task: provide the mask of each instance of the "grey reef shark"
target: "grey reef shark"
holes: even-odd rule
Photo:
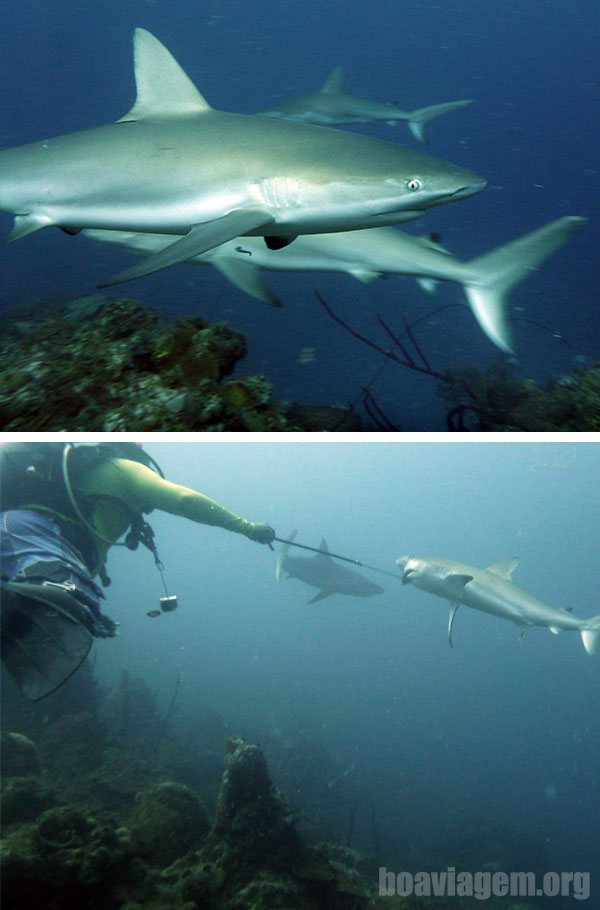
[[[473,172],[400,145],[336,129],[285,120],[216,111],[207,102],[168,50],[150,32],[139,28],[134,31],[134,58],[137,95],[133,108],[115,123],[43,140],[0,152],[0,209],[16,216],[11,241],[52,225],[72,234],[85,228],[169,234],[174,242],[102,283],[102,287],[137,278],[190,259],[232,239],[247,235],[264,237],[271,248],[283,247],[302,234],[352,230],[394,224],[419,217],[427,209],[467,198],[485,188],[486,180]]]
[[[433,239],[426,236],[413,236],[391,227],[301,236],[284,249],[270,250],[260,237],[239,237],[191,259],[194,264],[211,265],[244,292],[272,306],[282,306],[261,276],[262,271],[285,272],[333,271],[346,273],[367,284],[383,275],[401,275],[414,277],[426,292],[433,292],[438,281],[458,282],[462,287],[472,312],[479,325],[491,342],[505,352],[514,352],[514,343],[507,303],[508,292],[519,282],[532,275],[540,264],[574,235],[587,222],[583,217],[565,216],[500,247],[466,262],[459,260]],[[169,235],[100,230],[88,230],[83,232],[92,239],[121,245],[141,253],[155,254],[173,242]]]
[[[482,569],[450,560],[433,557],[402,556],[396,563],[402,571],[403,583],[412,585],[447,600],[450,605],[448,628],[448,639],[451,647],[453,625],[457,610],[462,605],[511,621],[521,627],[521,635],[534,626],[546,628],[556,635],[561,631],[578,631],[585,649],[590,655],[596,653],[600,640],[600,615],[584,619],[572,615],[571,608],[555,608],[512,583],[512,575],[519,563],[516,557]]]
[[[319,553],[311,557],[294,557],[288,555],[289,545],[285,544],[278,555],[276,571],[276,576],[279,581],[286,577],[298,579],[308,585],[318,589],[317,594],[308,601],[310,605],[334,594],[356,597],[365,597],[384,592],[383,589],[356,571],[339,565],[330,554],[325,539],[322,539]],[[296,530],[289,535],[288,541],[293,542],[297,534]]]
[[[259,111],[259,115],[297,120],[325,125],[336,125],[382,121],[392,126],[406,121],[413,136],[421,142],[427,142],[427,127],[430,122],[445,114],[472,104],[472,100],[461,100],[433,105],[407,112],[393,102],[382,102],[345,93],[343,89],[342,67],[337,66],[318,91],[307,95],[282,100],[272,107]]]

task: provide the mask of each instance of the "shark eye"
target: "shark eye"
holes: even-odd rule
[[[422,185],[421,181],[417,178],[411,178],[407,183],[407,188],[411,191],[418,191]]]

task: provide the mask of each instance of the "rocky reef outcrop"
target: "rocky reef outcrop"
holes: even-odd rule
[[[368,906],[369,890],[354,867],[354,853],[328,845],[307,846],[298,833],[294,811],[272,783],[261,747],[237,738],[230,740],[213,824],[197,796],[187,786],[167,780],[140,793],[132,810],[119,813],[66,804],[47,806],[62,797],[49,791],[36,804],[34,796],[43,792],[42,784],[33,777],[6,780],[2,804],[10,806],[15,787],[29,811],[4,814],[2,873],[2,897],[5,910],[42,906],[55,910],[83,907],[93,910],[159,910],[198,910],[208,907],[218,910],[331,910],[359,910]]]
[[[484,372],[468,367],[452,370],[439,385],[439,393],[448,410],[448,429],[453,430],[554,432],[600,431],[600,363],[578,368],[573,372],[543,386],[531,380],[516,379],[505,361],[501,361]]]
[[[0,429],[10,431],[282,431],[360,429],[360,420],[344,410],[323,406],[318,409],[274,403],[271,383],[262,375],[231,376],[246,352],[246,337],[223,323],[210,324],[197,315],[168,324],[155,312],[134,301],[97,295],[16,310],[3,315],[3,335],[0,341]]]

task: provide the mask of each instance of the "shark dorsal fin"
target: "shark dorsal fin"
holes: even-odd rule
[[[487,567],[487,571],[500,577],[508,581],[512,581],[512,575],[518,566],[520,561],[519,558],[513,558],[496,563]]]
[[[327,558],[331,558],[329,553],[329,549],[325,538],[322,538],[319,549],[318,559],[322,556]]]
[[[320,89],[320,93],[327,94],[338,94],[342,92],[343,84],[343,71],[341,66],[339,66],[334,69]]]
[[[134,107],[117,122],[136,121],[150,119],[162,119],[202,114],[212,109],[208,104],[170,52],[154,35],[142,28],[136,28],[134,32],[134,63],[137,94]]]

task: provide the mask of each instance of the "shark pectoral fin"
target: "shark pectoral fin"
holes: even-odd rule
[[[285,569],[285,560],[289,551],[289,546],[296,538],[298,531],[296,529],[290,533],[287,538],[288,542],[282,546],[281,550],[278,556],[276,568],[276,578],[279,582],[284,578],[283,573]]]
[[[446,577],[445,582],[452,603],[456,602],[459,603],[462,597],[464,588],[474,577],[470,575],[458,574],[451,574]]]
[[[508,581],[512,581],[512,575],[520,563],[520,559],[515,557],[507,560],[502,561],[487,567],[486,571],[496,575]]]
[[[53,224],[51,219],[32,213],[26,214],[19,214],[15,216],[13,228],[7,238],[7,242],[12,242],[22,238],[38,230]]]
[[[322,590],[310,600],[306,603],[313,604],[330,596],[332,592],[328,590]]]
[[[580,633],[584,647],[588,654],[592,655],[597,652],[600,641],[600,616],[595,616],[586,621],[587,629],[580,629]]]
[[[134,32],[134,64],[137,93],[136,102],[129,112],[116,122],[125,122],[149,119],[166,119],[191,115],[196,115],[208,112],[211,108],[179,64],[167,49],[154,35],[142,28],[136,28]]]
[[[557,635],[559,634],[561,630],[558,627],[554,626],[549,626],[548,628],[552,634]]]
[[[343,71],[341,66],[337,66],[327,79],[319,91],[321,94],[338,94],[342,92],[343,84]]]
[[[461,603],[451,603],[450,608],[449,614],[448,629],[448,642],[450,647],[453,648],[452,634],[454,621],[456,613]]]
[[[194,225],[186,235],[160,251],[98,285],[102,288],[143,276],[191,259],[250,230],[266,225],[274,219],[263,210],[255,210],[242,209],[233,211],[224,216],[213,221]]]
[[[214,256],[212,263],[225,277],[245,293],[273,307],[281,307],[282,303],[274,296],[263,280],[258,267],[252,263],[237,259],[232,256]]]
[[[347,270],[348,274],[365,284],[370,283],[381,277],[382,273],[381,272],[365,269],[353,268]]]

